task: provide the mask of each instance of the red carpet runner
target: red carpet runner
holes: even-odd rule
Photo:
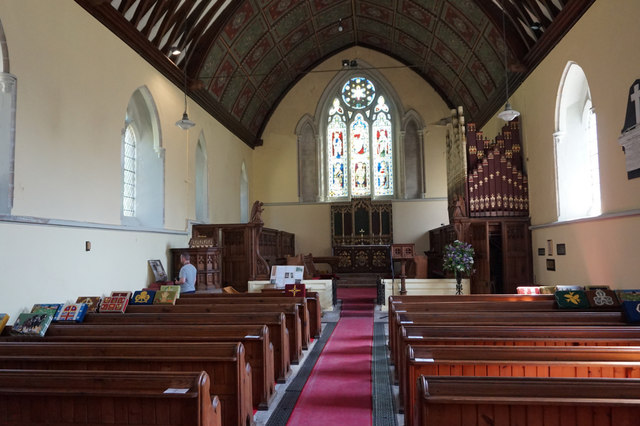
[[[376,296],[376,288],[338,288],[338,298],[343,300],[341,318],[318,360],[297,402],[294,410],[287,424],[292,426],[311,425],[349,425],[366,426],[372,424],[372,391],[371,376],[374,300]]]

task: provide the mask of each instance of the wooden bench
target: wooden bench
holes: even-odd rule
[[[310,319],[306,299],[302,297],[285,297],[268,296],[249,293],[233,294],[226,294],[210,293],[202,294],[195,293],[184,295],[176,301],[176,305],[189,304],[223,304],[227,305],[236,304],[247,304],[251,306],[261,304],[292,304],[298,307],[300,316],[302,323],[302,345],[303,349],[307,349],[310,342]]]
[[[280,304],[256,305],[248,306],[241,304],[226,305],[218,303],[209,305],[203,304],[163,305],[132,305],[128,306],[126,313],[149,313],[168,312],[177,313],[194,313],[243,314],[248,315],[260,313],[285,313],[286,326],[289,331],[289,336],[290,364],[298,364],[302,356],[302,323],[299,314],[299,306],[294,306],[290,304]]]
[[[460,345],[503,346],[640,346],[640,329],[628,327],[548,327],[506,326],[502,327],[494,326],[401,326],[401,349],[403,354],[407,354],[408,346]],[[404,399],[407,394],[407,356],[400,356],[397,361],[396,366],[399,383],[400,398]]]
[[[269,330],[269,335],[274,348],[274,373],[277,382],[284,383],[290,371],[289,344],[289,333],[286,327],[286,321],[283,313],[242,313],[238,314],[216,313],[171,313],[162,312],[158,313],[127,313],[123,314],[93,313],[85,314],[84,324],[189,324],[194,325],[219,324],[266,325]]]
[[[0,346],[0,369],[78,370],[134,371],[206,371],[211,382],[210,393],[220,398],[224,423],[245,425],[253,416],[250,368],[245,360],[244,347],[239,343],[169,343],[147,342],[142,346],[138,343],[106,342],[2,342]]]
[[[569,325],[578,326],[587,325],[610,326],[624,326],[625,322],[621,312],[602,312],[598,311],[584,312],[576,312],[564,310],[508,312],[498,311],[461,311],[455,312],[396,312],[394,320],[389,322],[394,329],[389,328],[389,344],[391,351],[391,360],[394,364],[397,355],[398,357],[399,344],[396,338],[400,325],[409,325],[413,326],[442,324],[456,326],[472,324],[473,326],[486,325],[504,326],[511,325],[533,326],[538,325]]]
[[[530,377],[565,377],[569,378],[582,377],[640,378],[640,347],[514,347],[462,346],[408,346],[408,393],[404,400],[405,425],[409,426],[413,425],[413,407],[416,400],[416,384],[419,376],[457,376]]]
[[[418,382],[416,410],[414,425],[428,426],[547,425],[576,426],[580,425],[605,426],[636,425],[640,416],[640,379],[568,378],[449,377],[421,376]]]
[[[319,338],[322,330],[322,307],[320,301],[320,295],[316,292],[306,290],[306,297],[310,320],[310,333],[312,337]],[[273,297],[281,297],[286,296],[285,290],[279,289],[262,289],[261,294]]]
[[[220,405],[216,397],[210,397],[210,380],[205,372],[120,372],[84,371],[0,370],[0,424],[7,426],[31,426],[47,424],[58,425],[80,424],[91,425],[137,425],[214,426],[221,425]],[[171,389],[181,389],[176,393],[166,391]]]
[[[43,338],[28,336],[12,336],[2,337],[2,340],[15,341],[77,341],[96,342],[100,341],[121,342],[127,341],[138,342],[142,345],[148,342],[241,342],[245,349],[245,358],[251,367],[253,402],[254,407],[261,410],[267,410],[275,390],[273,364],[273,348],[270,342],[267,326],[235,325],[191,325],[163,324],[162,326],[133,324],[129,325],[72,324],[66,325],[52,324],[47,331],[47,335]],[[6,327],[3,336],[6,330],[11,329]]]

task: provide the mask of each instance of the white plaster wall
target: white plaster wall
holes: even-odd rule
[[[615,288],[640,288],[637,278],[640,274],[640,262],[634,261],[640,251],[640,179],[628,180],[626,176],[625,161],[618,139],[624,122],[629,87],[640,75],[640,55],[636,54],[640,30],[636,20],[640,13],[640,2],[629,0],[616,1],[597,0],[564,38],[530,75],[510,99],[513,107],[521,112],[523,150],[528,174],[532,225],[554,224],[557,220],[555,165],[553,138],[558,89],[566,64],[572,60],[582,67],[587,77],[597,118],[598,142],[602,205],[603,215],[623,213],[628,215],[599,221],[566,223],[561,226],[534,228],[532,232],[535,282],[543,285],[574,284],[585,285],[608,284]],[[556,256],[556,271],[546,271],[546,257],[537,256],[537,248],[546,247],[547,240],[566,244],[567,256]],[[494,138],[503,122],[495,116],[483,129],[486,136]]]
[[[108,294],[113,290],[134,290],[145,286],[153,280],[146,260],[159,258],[168,270],[167,252],[170,247],[186,247],[188,240],[187,221],[195,219],[195,149],[201,130],[207,142],[209,177],[209,209],[211,222],[238,222],[240,217],[240,168],[243,160],[251,171],[253,151],[190,99],[189,116],[197,125],[187,133],[173,125],[182,115],[184,105],[182,89],[175,86],[88,13],[72,0],[12,0],[0,2],[0,14],[10,52],[11,70],[18,80],[15,164],[15,191],[13,217],[0,219],[0,292],[0,311],[14,315],[36,303],[63,302],[79,297]],[[121,194],[121,133],[130,96],[139,87],[145,85],[151,93],[157,108],[165,160],[165,179],[164,230],[141,232],[92,228],[93,224],[118,228],[120,224]],[[37,223],[27,225],[14,222],[17,216]],[[92,241],[93,250],[84,251],[84,241]],[[62,223],[76,227],[49,226],[50,222]]]

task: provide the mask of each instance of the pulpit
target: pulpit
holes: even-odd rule
[[[381,202],[373,201],[369,198],[358,198],[348,202],[331,204],[331,222],[333,255],[338,258],[337,273],[371,272],[378,273],[388,273],[391,268],[389,247],[393,240],[392,227],[392,204],[388,202]]]

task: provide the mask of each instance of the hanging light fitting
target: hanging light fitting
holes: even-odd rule
[[[509,87],[508,76],[507,53],[506,28],[505,19],[506,14],[503,1],[501,2],[502,14],[502,30],[503,34],[504,54],[505,80],[506,101],[505,109],[498,114],[498,117],[507,122],[511,121],[521,114],[517,110],[513,110],[509,102]]]
[[[187,113],[187,75],[185,69],[184,76],[184,112],[181,120],[178,121],[174,124],[184,130],[188,130],[196,125],[196,123],[190,120]]]

